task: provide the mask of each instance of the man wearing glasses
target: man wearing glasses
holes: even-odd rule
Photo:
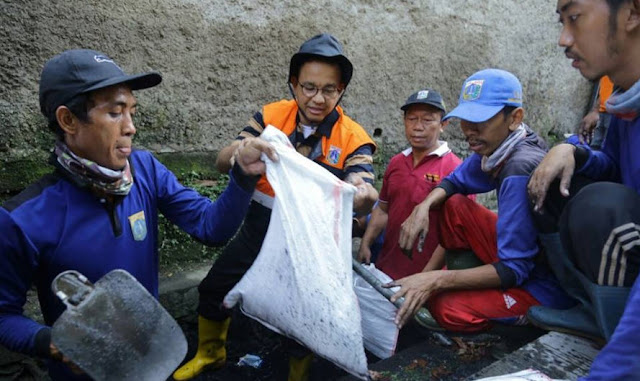
[[[369,212],[378,195],[372,185],[375,178],[371,159],[376,146],[362,127],[346,115],[338,105],[352,76],[353,66],[343,54],[341,45],[336,38],[328,34],[320,34],[303,43],[298,52],[291,57],[288,83],[293,99],[280,101],[266,105],[252,117],[233,143],[221,150],[216,163],[218,170],[227,172],[233,161],[233,153],[239,148],[257,138],[267,125],[273,125],[288,135],[291,142],[298,152],[317,163],[338,177],[357,186],[358,190],[354,199],[354,211],[362,215]],[[256,187],[250,207],[242,227],[236,236],[223,251],[199,287],[200,297],[198,309],[198,350],[195,357],[174,373],[175,380],[186,380],[194,377],[207,367],[218,368],[226,363],[225,343],[230,320],[230,312],[222,307],[223,298],[243,276],[258,255],[269,224],[274,193],[265,176],[261,177]],[[312,356],[304,348],[296,348],[290,360],[289,380],[307,380]]]

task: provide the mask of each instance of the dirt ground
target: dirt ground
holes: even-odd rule
[[[227,363],[222,369],[208,370],[192,380],[197,381],[241,381],[245,380],[260,381],[285,381],[288,373],[288,355],[286,339],[264,327],[259,323],[246,317],[237,309],[233,315],[228,337],[227,350]],[[322,359],[316,358],[312,364],[312,377],[310,381],[323,380],[336,380],[348,374],[331,363]],[[189,344],[189,351],[186,357],[185,362],[192,358],[197,347],[197,323],[191,319],[179,321]],[[259,356],[262,360],[262,365],[258,368],[237,365],[240,358],[248,354]]]
[[[543,332],[532,327],[516,327],[498,326],[486,333],[471,335],[461,335],[445,334],[451,341],[451,346],[445,346],[429,332],[422,330],[418,325],[408,325],[401,331],[396,355],[383,361],[368,353],[369,367],[374,373],[378,381],[415,380],[463,380],[495,361],[540,336]],[[198,381],[241,381],[245,380],[266,381],[283,381],[287,379],[288,369],[288,358],[287,345],[284,339],[256,322],[244,316],[239,312],[235,311],[229,333],[228,358],[225,367],[215,370],[207,370],[193,380]],[[324,359],[316,357],[312,363],[310,381],[332,380],[353,381],[357,379]],[[197,324],[192,320],[179,321],[189,343],[189,352],[186,357],[185,362],[193,356],[197,346]],[[262,360],[261,366],[257,368],[236,365],[239,358],[247,354],[258,355]]]
[[[455,381],[468,379],[471,375],[545,333],[530,326],[524,327],[497,326],[489,332],[474,335],[444,334],[452,343],[448,346],[444,345],[429,332],[422,330],[419,326],[409,324],[400,333],[396,355],[386,360],[380,360],[368,354],[369,368],[376,376],[374,381],[393,381],[432,380]],[[246,317],[239,312],[235,312],[229,332],[227,364],[222,369],[205,371],[193,380],[198,381],[285,381],[288,373],[288,354],[286,340],[258,323]],[[24,357],[13,359],[7,358],[11,353],[2,352],[0,347],[0,360],[7,360],[5,366],[0,366],[0,380],[25,380],[47,381],[42,365]],[[353,381],[357,379],[326,360],[317,357],[312,361],[310,381],[332,380]],[[188,341],[189,351],[184,361],[192,358],[197,347],[197,324],[194,316],[178,321]],[[237,365],[239,359],[246,354],[258,355],[262,360],[261,366],[257,368]]]

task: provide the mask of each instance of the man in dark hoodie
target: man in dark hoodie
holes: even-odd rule
[[[455,256],[458,251],[472,250],[483,264],[474,268],[440,270],[420,273],[393,282],[388,286],[402,286],[393,299],[403,296],[407,299],[398,312],[396,322],[401,325],[425,303],[440,326],[452,331],[472,332],[487,329],[495,322],[522,324],[526,322],[525,315],[530,306],[540,304],[558,307],[570,306],[571,301],[562,291],[545,265],[535,261],[540,250],[536,242],[537,234],[528,205],[526,185],[529,177],[546,152],[546,144],[523,122],[522,87],[515,75],[502,70],[488,69],[477,72],[467,79],[463,85],[458,106],[444,119],[459,118],[461,127],[471,150],[475,152],[440,183],[412,213],[403,225],[399,243],[404,250],[411,250],[420,236],[424,236],[429,228],[429,210],[442,205],[440,224],[441,244],[447,251],[447,256]],[[498,215],[462,195],[487,192],[496,189],[499,209]]]

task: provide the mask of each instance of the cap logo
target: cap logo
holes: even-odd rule
[[[416,97],[417,100],[424,99],[428,98],[429,92],[428,90],[421,90],[423,91],[419,91]]]
[[[463,100],[470,101],[477,100],[480,96],[484,80],[471,80],[465,83],[463,93]]]
[[[109,62],[110,63],[115,63],[111,59],[105,56],[101,55],[95,55],[94,58],[95,61],[99,63]]]

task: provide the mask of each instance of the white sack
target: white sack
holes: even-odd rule
[[[554,380],[547,376],[543,373],[537,370],[536,370],[530,368],[525,370],[505,375],[493,377],[483,378],[475,381],[569,381],[567,380]]]
[[[317,354],[331,361],[355,376],[366,379],[368,373],[362,338],[358,302],[352,287],[351,230],[353,196],[357,188],[343,182],[317,164],[297,153],[284,133],[269,125],[260,136],[276,147],[279,161],[274,163],[263,155],[267,165],[267,177],[276,194],[269,227],[259,255],[249,270],[224,299],[225,307],[230,308],[240,302],[242,312],[274,330],[296,340]]]
[[[397,308],[363,278],[354,271],[354,289],[358,298],[362,319],[361,323],[364,343],[365,348],[379,358],[384,359],[391,357],[395,352],[398,338],[399,330],[394,321],[397,312]],[[392,281],[392,278],[372,265],[362,265],[384,284]],[[391,289],[396,292],[401,287],[395,287]]]

